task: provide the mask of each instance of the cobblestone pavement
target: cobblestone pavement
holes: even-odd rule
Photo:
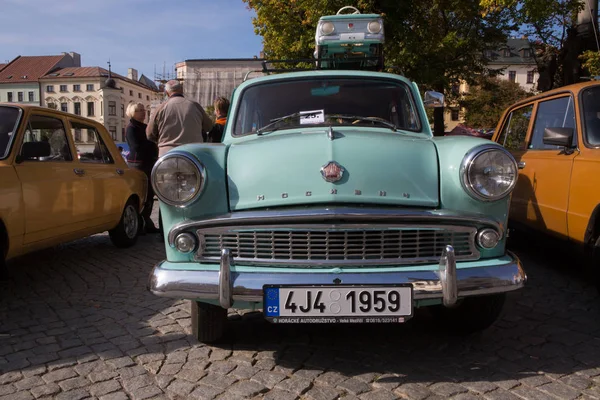
[[[450,337],[437,332],[424,311],[406,324],[394,326],[277,326],[266,323],[259,313],[230,314],[229,333],[223,343],[215,346],[200,345],[190,334],[189,303],[155,297],[145,290],[150,266],[163,258],[164,250],[156,235],[143,236],[135,247],[123,251],[112,246],[106,233],[26,256],[10,263],[14,276],[10,281],[0,283],[0,400],[98,398],[104,400],[131,399],[232,399],[243,398],[286,399],[442,399],[600,399],[600,297],[574,266],[577,261],[542,250],[518,251],[530,277],[526,289],[509,295],[503,318],[487,331],[465,338]]]

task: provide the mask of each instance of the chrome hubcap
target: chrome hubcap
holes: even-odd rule
[[[138,217],[137,213],[135,209],[132,205],[128,205],[125,209],[124,214],[124,219],[123,217],[125,233],[128,238],[133,238],[137,235],[139,220],[138,222]]]

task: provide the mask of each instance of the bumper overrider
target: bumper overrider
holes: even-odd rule
[[[261,303],[263,299],[263,285],[330,285],[411,284],[413,288],[413,300],[441,299],[445,306],[450,307],[456,304],[459,298],[508,292],[523,287],[527,278],[518,258],[509,252],[503,257],[483,261],[480,266],[470,261],[468,267],[457,268],[455,249],[450,245],[445,245],[437,263],[433,265],[421,263],[418,271],[397,269],[393,271],[363,272],[354,268],[337,268],[314,270],[309,268],[287,272],[261,270],[256,272],[243,267],[243,271],[237,271],[231,249],[221,248],[219,268],[203,270],[186,268],[184,262],[178,270],[178,263],[163,261],[155,266],[150,276],[148,288],[155,295],[165,297],[218,301],[222,308],[231,308],[236,301]],[[254,223],[267,217],[274,222],[280,223],[292,219],[304,222],[316,219],[322,222],[330,219],[338,222],[347,218],[354,220],[365,219],[375,223],[380,219],[391,223],[396,219],[415,223],[449,221],[491,226],[503,232],[503,227],[497,223],[478,216],[453,215],[448,213],[383,210],[372,211],[368,210],[326,209],[326,210],[285,213],[242,212],[209,220],[187,222],[173,227],[169,234],[169,243],[173,246],[175,237],[186,230],[208,228],[216,225],[221,226]]]

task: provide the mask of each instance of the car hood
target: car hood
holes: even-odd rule
[[[439,206],[439,176],[438,159],[435,146],[429,138],[421,138],[407,134],[345,128],[345,130],[335,131],[333,141],[329,136],[326,129],[318,129],[302,132],[268,135],[232,144],[229,149],[227,159],[228,188],[231,211],[273,206],[305,205],[319,203],[345,203],[432,207]],[[344,169],[341,179],[336,182],[328,182],[322,177],[321,169],[332,160]]]

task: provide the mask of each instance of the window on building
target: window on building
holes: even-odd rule
[[[109,101],[108,106],[108,114],[111,116],[116,116],[116,102],[114,101]]]
[[[133,93],[133,90],[129,90],[129,95],[131,96],[135,95]]]
[[[113,140],[117,140],[117,130],[115,126],[109,126],[109,131],[111,136]]]
[[[146,100],[149,101],[149,95],[146,95]]]
[[[94,84],[86,84],[86,91],[94,91]]]
[[[94,126],[78,122],[79,121],[71,121],[71,133],[75,140],[78,153],[80,158],[80,162],[89,163],[93,163],[110,164],[114,162],[110,154],[110,153],[98,132]],[[84,144],[77,137],[79,134],[80,138],[84,133],[88,144]],[[80,141],[81,145],[76,144]],[[91,147],[89,143],[94,144]]]
[[[72,161],[72,157],[69,144],[63,124],[60,119],[37,115],[33,115],[28,121],[23,139],[23,146],[20,153],[23,160],[41,162]],[[45,147],[47,152],[44,157],[40,153],[32,154],[25,150],[28,146],[27,143],[39,143],[35,148]]]
[[[57,108],[57,104],[53,102],[47,104],[48,108],[56,110]]]
[[[94,116],[95,112],[94,107],[94,102],[87,102],[87,116]]]
[[[29,102],[33,102],[35,101],[34,98],[34,93],[33,91],[29,91],[28,94],[28,100]]]
[[[124,143],[126,140],[125,133],[125,129],[123,126],[121,133],[122,137],[121,135],[121,139]]]
[[[125,117],[125,113],[124,104],[121,104],[121,116],[124,117]]]
[[[77,115],[81,115],[81,103],[79,102],[75,102],[74,105],[74,114]]]
[[[142,94],[140,93],[138,93],[138,98],[141,99],[142,98]]]
[[[66,102],[62,102],[61,105],[61,111],[66,112],[68,112],[68,104]]]
[[[498,143],[502,145],[509,150],[524,150],[526,146],[525,138],[526,138],[530,120],[532,115],[533,105],[527,105],[511,112],[509,116],[506,120],[507,121],[499,137]]]
[[[509,71],[509,81],[512,82],[516,82],[516,71]]]
[[[527,83],[529,84],[533,84],[534,82],[534,71],[528,71],[527,74]]]
[[[451,89],[453,95],[458,96],[460,93],[460,84],[458,83],[453,83]]]
[[[504,53],[504,57],[510,57],[511,55],[511,53],[509,49],[505,49],[503,53]]]
[[[82,91],[81,90],[81,85],[79,84],[74,84],[73,87],[73,91],[78,92]]]
[[[52,85],[47,85],[46,87],[46,91],[50,93],[53,93],[54,91],[54,86]]]
[[[459,109],[455,108],[457,109],[451,109],[451,120],[454,121],[459,121]]]
[[[67,85],[60,85],[60,92],[67,92]]]
[[[9,102],[13,102],[13,94],[12,92],[8,92],[7,95],[7,101]]]
[[[18,102],[23,102],[24,100],[23,92],[18,92],[17,94],[18,100]]]

